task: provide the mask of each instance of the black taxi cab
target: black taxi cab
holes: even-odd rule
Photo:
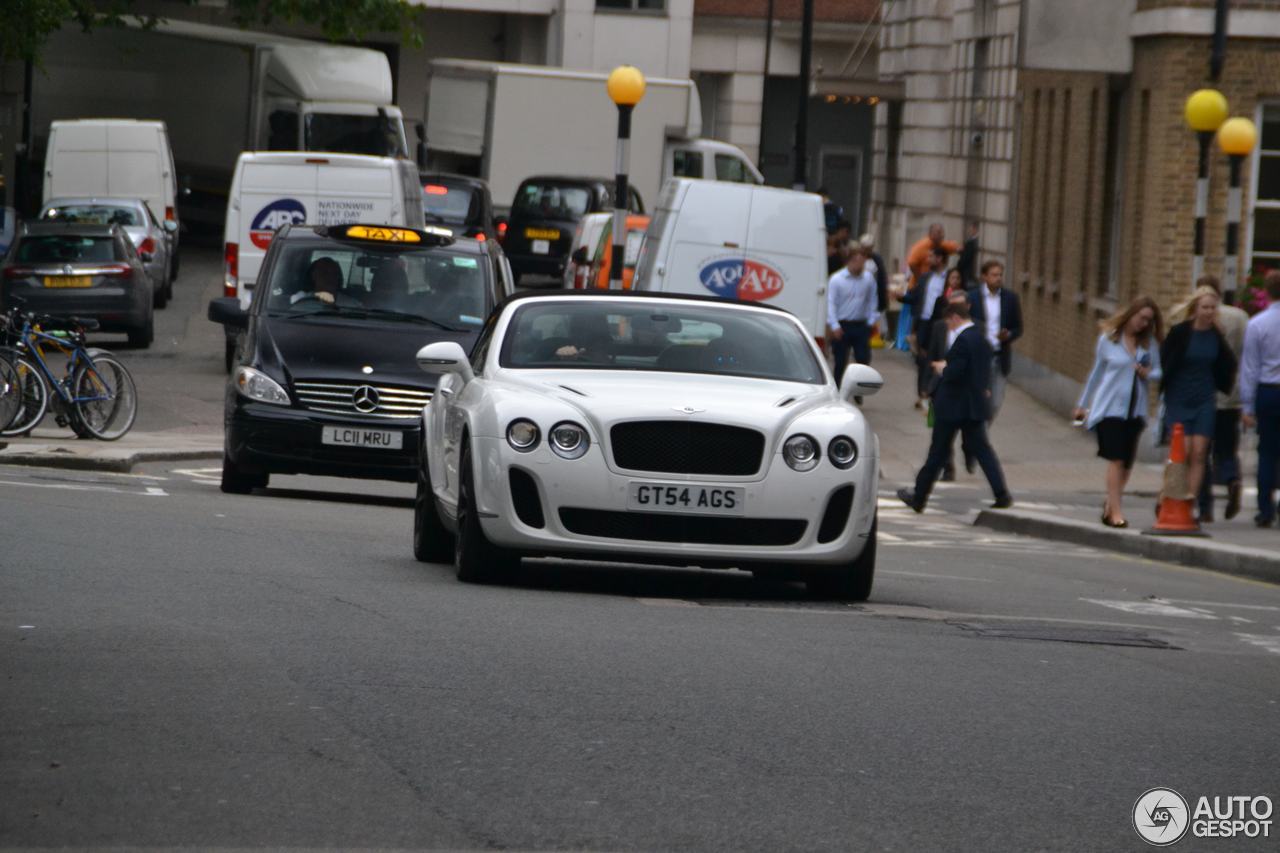
[[[420,412],[431,401],[437,376],[422,373],[414,358],[422,345],[453,340],[470,352],[492,307],[512,290],[510,273],[501,252],[482,241],[456,237],[446,228],[413,229],[358,224],[337,226],[285,225],[272,240],[247,312],[235,298],[214,299],[209,306],[209,319],[242,332],[242,342],[228,382],[224,413],[225,437],[221,486],[224,492],[243,494],[267,486],[270,474],[305,474],[413,481],[418,463]]]

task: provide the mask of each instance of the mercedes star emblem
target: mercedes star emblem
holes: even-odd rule
[[[356,410],[363,413],[370,413],[377,409],[379,404],[379,395],[376,389],[367,385],[363,385],[356,388],[352,394],[353,405]]]

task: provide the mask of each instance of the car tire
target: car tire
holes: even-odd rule
[[[224,365],[226,373],[230,374],[235,363],[237,352],[237,344],[235,338],[230,338],[225,341],[224,361]]]
[[[510,578],[519,564],[519,555],[490,542],[485,535],[479,518],[474,507],[474,482],[469,448],[464,444],[459,465],[460,477],[457,511],[457,532],[455,537],[454,562],[458,579],[464,582],[485,584],[500,582]]]
[[[811,574],[807,579],[807,587],[812,594],[825,598],[849,601],[865,601],[869,598],[873,585],[876,561],[878,518],[878,512],[873,518],[868,538],[862,552],[849,565]]]
[[[447,563],[453,558],[455,547],[454,537],[442,524],[436,506],[427,460],[423,449],[419,463],[414,508],[413,552],[417,561],[429,563]]]
[[[236,464],[224,450],[220,489],[223,493],[245,495],[250,494],[254,488],[266,488],[269,481],[269,472],[251,472]]]
[[[149,348],[154,340],[154,314],[149,314],[146,320],[142,326],[128,332],[128,340],[131,347],[136,348]]]

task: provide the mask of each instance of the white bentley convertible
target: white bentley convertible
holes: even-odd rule
[[[423,347],[416,356],[423,370],[442,374],[432,402],[424,411],[423,447],[415,508],[414,552],[428,562],[454,561],[460,579],[479,582],[511,577],[523,556],[745,569],[756,573],[799,577],[821,594],[856,600],[869,597],[875,570],[879,441],[852,400],[878,391],[883,379],[869,366],[851,365],[839,389],[813,341],[794,317],[775,308],[704,298],[611,291],[518,295],[491,316],[469,361],[459,344],[444,341]]]

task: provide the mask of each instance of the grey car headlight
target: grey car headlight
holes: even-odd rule
[[[811,470],[817,465],[819,454],[819,448],[817,443],[812,437],[802,434],[798,434],[787,439],[783,446],[783,455],[786,462],[792,469],[799,471],[806,471]]]
[[[848,469],[854,465],[858,457],[858,449],[856,444],[851,438],[842,435],[834,438],[828,445],[828,458],[832,464],[841,469]]]
[[[571,459],[578,459],[586,453],[590,442],[589,437],[584,427],[571,421],[563,421],[553,426],[549,433],[549,443],[553,451],[562,458]]]
[[[527,419],[518,419],[510,422],[506,433],[507,441],[512,448],[520,452],[530,452],[537,446],[540,436],[540,432],[536,424]]]
[[[256,401],[279,405],[290,405],[291,401],[285,389],[273,379],[262,372],[253,368],[243,366],[237,369],[235,377],[235,384],[237,392],[248,399]]]

